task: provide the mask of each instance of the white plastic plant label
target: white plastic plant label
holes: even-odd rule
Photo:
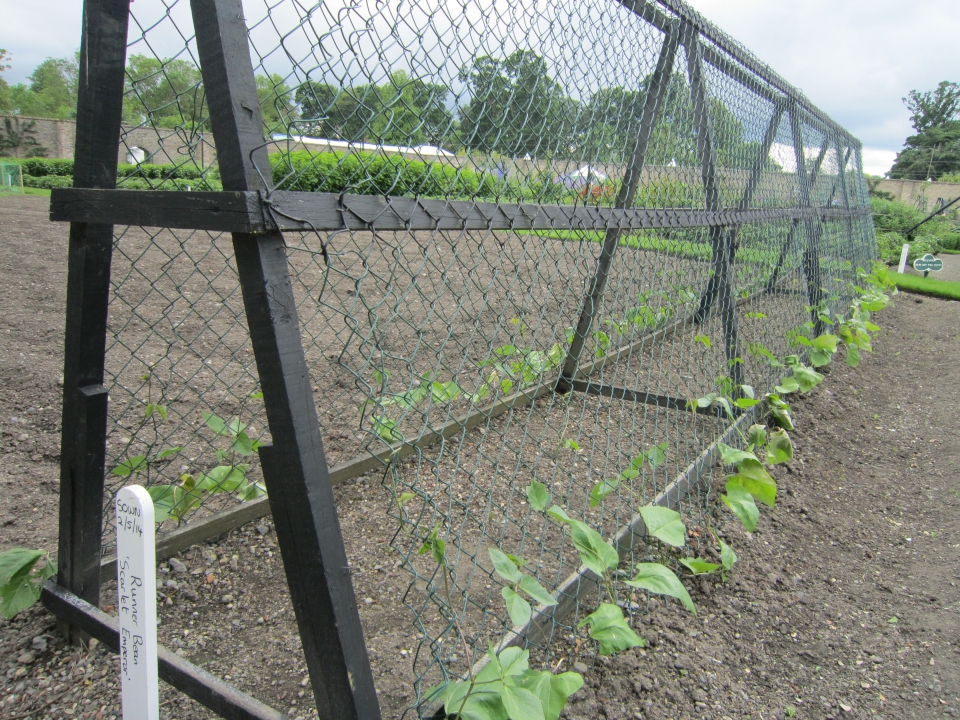
[[[159,720],[156,607],[155,513],[151,497],[142,486],[129,486],[120,489],[115,502],[117,533],[117,567],[120,658],[123,716],[125,720]]]

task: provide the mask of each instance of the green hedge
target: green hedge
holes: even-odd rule
[[[51,176],[63,176],[72,177],[74,164],[72,159],[25,158],[16,160],[21,166],[24,176],[28,175],[35,178]]]
[[[137,177],[127,177],[118,179],[117,188],[123,190],[144,190],[185,191],[189,188],[192,191],[219,191],[223,189],[219,179],[214,178],[197,180],[185,179],[173,179],[160,181],[156,180],[149,180]]]
[[[878,230],[876,235],[878,250],[881,260],[890,265],[899,264],[903,243],[910,242],[908,258],[908,264],[917,258],[927,254],[937,254],[941,248],[938,237],[929,235],[919,236],[909,241],[899,232]]]
[[[23,174],[23,183],[25,187],[30,187],[44,189],[48,189],[68,187],[72,187],[73,181],[72,176],[49,175],[38,177],[26,174]]]
[[[505,185],[494,176],[477,172],[468,168],[457,168],[436,162],[427,163],[398,156],[388,156],[367,152],[348,153],[295,151],[291,153],[275,153],[270,156],[272,178],[278,189],[314,192],[369,194],[386,194],[402,196],[417,195],[427,197],[496,197]]]
[[[193,165],[155,164],[119,164],[118,169],[118,178],[138,178],[156,180],[187,179],[199,179],[204,175],[199,168]],[[24,175],[28,175],[34,178],[47,177],[72,177],[74,168],[74,161],[70,159],[28,158],[21,159],[5,158],[4,161],[16,162],[21,165]],[[206,175],[217,174],[215,169],[207,169]]]
[[[943,249],[955,251],[960,251],[960,231],[953,231],[943,235],[939,239],[939,243]]]

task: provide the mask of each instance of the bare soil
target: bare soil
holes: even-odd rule
[[[823,385],[795,406],[797,459],[778,473],[782,498],[776,511],[764,511],[757,532],[748,535],[718,510],[716,523],[741,557],[727,583],[691,583],[700,614],[695,618],[675,604],[656,602],[638,619],[649,646],[597,664],[565,713],[568,718],[782,718],[792,706],[797,717],[855,717],[928,718],[960,714],[960,591],[956,588],[960,539],[960,441],[957,434],[960,393],[949,374],[960,360],[958,304],[903,295],[878,319],[884,330],[859,370],[836,366]],[[0,312],[0,430],[0,549],[16,546],[55,548],[66,228],[48,223],[44,198],[0,199],[0,237],[8,251],[0,261],[7,288]],[[311,717],[311,695],[272,528],[266,518],[160,564],[161,642],[293,717]],[[383,513],[391,498],[377,473],[335,489],[361,613],[385,717],[397,717],[413,702],[412,667],[419,640],[409,607],[422,601],[393,549],[395,524]],[[0,717],[108,717],[120,715],[114,657],[102,651],[69,648],[58,638],[52,617],[38,606],[10,622],[0,620]],[[526,417],[488,426],[499,439],[519,430],[522,419],[545,438],[551,408],[543,403]],[[458,445],[475,478],[491,474],[497,465],[478,438]],[[694,367],[715,364],[715,358],[645,349],[685,360],[656,371],[679,386]],[[208,712],[162,685],[165,718],[210,717]],[[192,336],[187,349],[233,341],[234,358],[245,356],[242,327],[214,337]],[[332,453],[355,454],[361,445],[349,426],[325,434]],[[690,425],[670,440],[689,443],[691,453],[714,428]],[[625,427],[618,444],[645,423],[658,428],[676,423],[653,412]],[[356,408],[356,387],[342,405],[321,406],[321,418]],[[574,467],[541,457],[537,467],[572,476]],[[638,360],[609,382],[638,381]],[[452,470],[448,456],[435,462],[437,478]],[[103,587],[103,608],[109,611],[113,587]],[[585,419],[601,412],[596,403],[580,412]],[[680,386],[677,394],[704,390]],[[577,430],[589,439],[589,426]]]

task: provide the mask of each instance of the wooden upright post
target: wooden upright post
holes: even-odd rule
[[[286,575],[320,718],[351,720],[379,720],[380,713],[336,509],[302,342],[284,239],[278,230],[257,234],[233,233],[236,262],[273,445],[261,448],[262,465]],[[202,74],[207,94],[224,191],[269,191],[270,169],[241,0],[191,0]]]
[[[107,392],[103,385],[113,232],[113,225],[72,222],[69,236],[61,448],[58,566],[57,584],[96,607],[99,603],[107,410]],[[84,0],[74,170],[74,188],[115,189],[121,122],[129,0]]]
[[[803,258],[803,267],[806,278],[811,320],[814,324],[814,335],[818,337],[823,331],[823,324],[819,318],[819,310],[823,298],[819,262],[819,242],[820,228],[818,219],[808,218],[804,220],[806,239],[806,245]],[[795,101],[790,108],[791,127],[795,153],[798,190],[801,207],[808,208],[812,206],[812,176],[807,174],[799,106]],[[821,153],[817,167],[822,163],[823,153]]]
[[[616,208],[628,208],[632,205],[641,176],[647,152],[670,79],[678,46],[678,25],[672,22],[666,30],[655,70],[646,90],[638,134],[632,155],[632,162],[626,173],[616,200]],[[583,350],[601,303],[611,264],[622,234],[620,228],[609,228],[606,233],[594,278],[588,288],[571,345],[564,362],[556,389],[560,392],[568,392],[577,374]]]
[[[690,23],[685,23],[682,39],[685,46],[692,104],[697,133],[697,146],[702,165],[702,175],[707,211],[722,211],[719,176],[707,81],[698,31]],[[724,335],[725,353],[729,374],[736,388],[743,384],[743,368],[739,353],[734,280],[732,270],[732,248],[733,236],[720,226],[712,226],[709,231],[713,258],[713,274],[708,283],[707,295],[715,298],[719,305]],[[707,307],[702,304],[695,317],[698,322],[705,320]]]

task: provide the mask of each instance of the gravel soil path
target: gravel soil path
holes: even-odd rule
[[[747,535],[734,520],[717,526],[740,557],[727,582],[700,581],[693,589],[698,616],[692,616],[675,603],[656,602],[639,623],[648,646],[599,663],[586,673],[586,684],[563,713],[566,718],[730,718],[960,718],[960,392],[960,304],[901,294],[877,319],[883,330],[858,370],[837,365],[819,388],[794,404],[796,459],[776,471],[781,497],[776,511],[764,510],[756,532]],[[6,291],[0,300],[0,551],[15,546],[55,548],[66,229],[46,221],[46,198],[0,198],[0,240],[8,251],[0,260]],[[173,563],[161,565],[165,598],[160,640],[292,717],[311,717],[309,688],[286,593],[278,592],[261,607],[248,597],[247,584],[283,578],[268,519],[183,554],[184,573]],[[100,648],[71,648],[60,640],[53,617],[37,606],[9,622],[0,619],[0,719],[119,717],[116,658]],[[395,597],[401,587],[386,559],[372,577],[358,576],[358,596],[396,612],[396,630],[388,641],[367,637],[383,653],[409,653],[408,621]],[[380,501],[378,479],[336,489],[343,517]],[[411,700],[405,677],[377,675],[385,717],[396,717]],[[162,683],[162,718],[208,718],[211,714]],[[223,611],[208,612],[202,601],[207,595],[223,602]],[[214,574],[220,586],[205,583]]]

